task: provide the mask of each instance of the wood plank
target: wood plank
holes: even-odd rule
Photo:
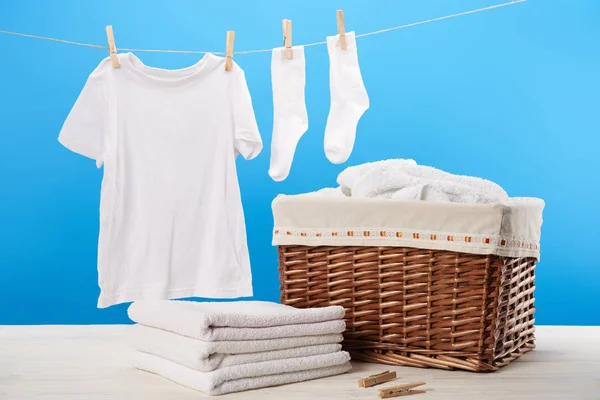
[[[54,399],[69,400],[103,399],[188,400],[209,397],[151,374],[136,370],[130,366],[129,357],[131,353],[130,326],[106,325],[84,326],[0,326],[0,400]],[[597,399],[600,387],[600,327],[537,327],[537,349],[498,372],[487,374],[387,366],[354,362],[352,371],[343,375],[307,382],[228,395],[222,399],[283,399],[289,400],[313,398],[334,399],[378,399],[378,388],[358,388],[356,382],[361,378],[388,370],[397,372],[399,384],[425,380],[427,394],[414,398],[459,399]]]

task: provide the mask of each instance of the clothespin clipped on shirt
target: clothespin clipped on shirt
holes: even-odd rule
[[[338,32],[340,41],[341,48],[342,50],[346,50],[347,48],[345,32],[344,15],[343,10],[336,10]]]
[[[284,55],[286,59],[290,60],[293,58],[292,41],[292,21],[287,19],[282,19],[282,23],[284,42]]]
[[[401,385],[385,388],[379,390],[379,394],[380,398],[388,398],[405,396],[417,394],[422,394],[427,392],[424,390],[413,390],[413,388],[427,384],[425,382],[417,382]]]
[[[106,31],[108,42],[108,49],[111,59],[113,68],[119,68],[119,61],[117,55],[117,49],[115,43],[112,25],[108,25],[110,26],[106,26]]]
[[[234,44],[235,32],[233,31],[227,31],[226,44],[226,53],[225,70],[229,72],[232,68],[233,54]]]

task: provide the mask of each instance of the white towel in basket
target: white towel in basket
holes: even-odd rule
[[[209,372],[201,372],[153,355],[137,351],[134,356],[134,366],[139,369],[159,375],[181,385],[212,395],[216,395],[290,383],[303,381],[343,373],[351,369],[349,353],[340,351],[335,353],[281,360],[268,361],[222,368]]]
[[[475,177],[456,175],[428,166],[418,165],[414,160],[392,159],[349,167],[340,173],[337,179],[343,193],[347,196],[361,198],[387,198],[401,200],[415,200],[438,201],[466,203],[490,203],[497,202],[504,203],[508,201],[508,195],[500,186],[491,181]]]
[[[132,346],[137,350],[164,358],[185,366],[202,371],[210,371],[220,368],[237,365],[280,359],[293,358],[313,355],[334,353],[341,350],[340,343],[343,339],[342,334],[318,335],[278,339],[274,339],[239,341],[218,341],[206,342],[159,329],[136,324],[133,328]]]
[[[222,302],[200,302],[165,300],[145,300],[135,302],[128,308],[128,315],[134,322],[169,331],[193,338],[206,341],[241,340],[268,339],[342,333],[345,329],[345,323],[342,319],[345,310],[340,306],[304,309],[297,309],[293,307],[275,303],[256,301]]]

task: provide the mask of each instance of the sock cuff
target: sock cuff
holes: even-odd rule
[[[332,36],[327,36],[326,40],[329,53],[337,49],[341,49],[340,37],[339,34]],[[346,44],[347,50],[356,49],[356,41],[355,32],[353,31],[351,32],[346,32],[345,36],[346,38]]]
[[[277,47],[272,50],[272,59],[275,60],[288,61],[292,61],[296,59],[304,59],[304,46],[300,45],[301,46],[292,46],[292,60],[285,59],[284,53],[285,49],[284,47]]]

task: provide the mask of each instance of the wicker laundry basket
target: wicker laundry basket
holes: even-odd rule
[[[497,370],[534,348],[534,312],[535,268],[539,247],[537,243],[496,235],[491,237],[441,235],[441,231],[401,229],[361,230],[323,229],[324,222],[315,222],[320,228],[296,227],[286,219],[290,214],[300,216],[295,221],[305,221],[308,217],[296,214],[303,206],[289,196],[284,204],[273,203],[275,219],[274,242],[278,247],[282,303],[302,308],[340,305],[345,308],[347,327],[343,344],[355,360],[396,365],[458,369],[480,372]],[[448,247],[447,242],[463,241],[466,245],[478,240],[482,246],[494,241],[496,248],[493,252],[502,254],[478,254],[431,248]],[[320,217],[345,224],[344,215],[357,215],[342,208],[337,215],[332,215],[337,204]],[[500,225],[510,224],[509,217],[524,218],[523,213],[500,207]],[[402,246],[381,246],[389,239],[393,245],[401,238],[407,239]],[[541,226],[541,204],[538,215],[529,227]]]

